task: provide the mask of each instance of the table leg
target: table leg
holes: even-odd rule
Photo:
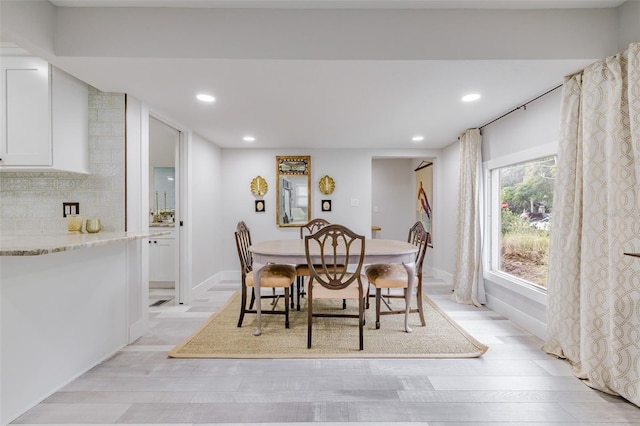
[[[255,301],[256,305],[257,319],[257,328],[254,332],[254,336],[261,336],[261,286],[260,279],[262,270],[266,265],[254,262],[252,266],[254,282],[254,290],[256,295],[256,299]]]
[[[408,287],[405,296],[406,311],[405,312],[405,331],[410,334],[413,330],[409,327],[408,322],[410,310],[411,298],[413,294],[413,290],[415,285],[415,263],[409,263],[407,264],[403,263],[408,275]]]

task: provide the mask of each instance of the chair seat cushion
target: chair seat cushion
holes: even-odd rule
[[[317,282],[314,282],[313,291],[313,298],[326,299],[353,299],[357,300],[359,297],[358,285],[358,281],[354,280],[350,285],[343,289],[337,290],[328,289]]]
[[[310,269],[308,265],[306,264],[299,264],[301,265],[296,265],[296,271],[297,275],[305,276],[309,276],[310,274]]]
[[[401,264],[372,264],[365,269],[365,273],[369,282],[377,288],[404,288],[408,287],[408,275],[405,267]]]
[[[296,271],[294,266],[283,264],[269,264],[264,267],[261,272],[260,281],[261,287],[287,287],[292,284],[296,277]],[[247,287],[254,287],[254,280],[252,271],[249,271],[246,276],[245,281]]]

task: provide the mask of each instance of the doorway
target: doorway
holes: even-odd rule
[[[180,186],[179,159],[181,132],[165,122],[153,116],[149,116],[149,228],[153,230],[161,230],[169,233],[159,237],[155,237],[149,240],[149,300],[150,306],[158,306],[169,301],[181,304],[180,293],[180,263],[179,258],[180,236],[180,203],[179,190]]]

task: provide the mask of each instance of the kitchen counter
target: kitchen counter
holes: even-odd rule
[[[145,233],[137,232],[102,232],[91,234],[87,233],[77,234],[49,234],[27,235],[4,235],[0,236],[0,256],[34,256],[105,245],[123,241],[127,241],[167,235],[171,231],[151,230]]]
[[[151,222],[150,224],[149,222],[149,227],[152,228],[160,227],[165,228],[174,228],[175,226],[175,222]]]

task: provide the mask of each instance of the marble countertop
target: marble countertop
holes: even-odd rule
[[[125,241],[161,236],[170,234],[169,230],[164,231],[156,230],[158,231],[140,232],[102,232],[91,234],[86,233],[78,234],[49,234],[27,235],[4,235],[0,236],[0,256],[27,256],[42,255],[91,247]]]
[[[151,222],[150,224],[149,222],[149,227],[152,228],[160,227],[167,228],[167,227],[174,228],[175,226],[175,222]]]

